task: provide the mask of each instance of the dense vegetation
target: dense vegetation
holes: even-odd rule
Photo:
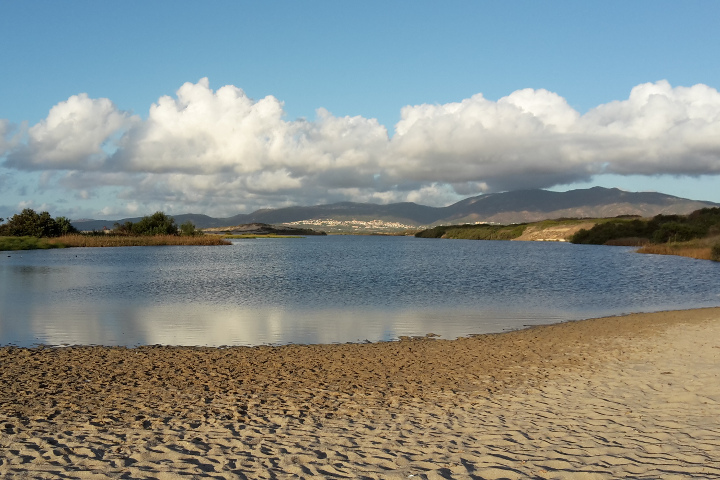
[[[43,238],[24,236],[0,236],[0,251],[34,250],[37,249],[62,248],[66,246],[61,243],[50,243],[49,238]]]
[[[416,233],[415,236],[419,238],[447,238],[477,240],[510,240],[521,236],[528,224],[507,225],[489,225],[483,224],[479,225],[471,224],[459,225],[439,226]]]
[[[53,219],[48,212],[45,211],[38,214],[32,209],[28,209],[23,210],[20,214],[16,214],[5,223],[0,225],[0,236],[21,237],[50,238],[57,237],[78,232],[66,217],[57,217]],[[0,223],[5,220],[0,218]]]
[[[711,259],[720,262],[720,207],[700,209],[688,215],[658,215],[650,219],[645,219],[635,216],[623,216],[601,219],[561,219],[540,221],[529,224],[507,225],[462,225],[440,226],[419,232],[414,236],[424,238],[439,238],[493,240],[511,240],[520,237],[525,233],[532,233],[559,226],[573,226],[581,222],[594,223],[593,228],[580,230],[569,238],[572,243],[641,246],[639,253],[678,255],[701,259]]]
[[[705,208],[686,215],[658,215],[649,220],[639,219],[616,219],[598,224],[588,230],[582,229],[571,238],[572,243],[585,244],[594,244],[623,243],[623,239],[628,243],[652,243],[659,244],[671,242],[684,242],[709,236],[720,234],[720,208]]]
[[[218,245],[230,245],[230,242],[217,235],[197,235],[193,236],[173,235],[145,235],[141,236],[121,235],[70,235],[46,240],[52,244],[60,244],[67,247],[109,247],[132,246],[141,246],[190,245],[195,246]]]
[[[642,245],[639,253],[678,255],[701,259],[720,261],[720,208],[704,208],[687,215],[658,215],[648,220],[621,220],[617,219],[596,225],[588,230],[580,230],[571,239],[572,243],[623,245]]]
[[[22,213],[15,215],[6,223],[0,225],[0,250],[22,250],[73,247],[95,247],[157,245],[226,245],[232,243],[216,236],[205,236],[189,221],[178,227],[172,217],[160,212],[144,217],[138,222],[126,222],[122,225],[117,224],[112,232],[78,232],[66,217],[52,218],[48,212],[37,213],[31,209],[25,209]]]
[[[143,217],[140,221],[134,223],[127,220],[124,224],[114,224],[114,232],[119,235],[151,236],[164,235],[182,235],[189,236],[202,235],[202,231],[196,229],[195,225],[189,221],[185,222],[178,228],[173,217],[169,216],[162,212],[158,211],[152,215]]]

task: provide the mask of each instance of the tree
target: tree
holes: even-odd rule
[[[56,237],[60,235],[60,229],[56,221],[46,211],[39,214],[32,209],[26,208],[19,214],[14,215],[0,230],[3,235],[15,236],[50,237]]]
[[[66,235],[79,233],[79,231],[73,226],[68,218],[63,216],[55,217],[55,221],[57,225],[60,235]]]
[[[181,223],[180,230],[180,234],[184,236],[192,236],[203,235],[202,231],[197,229],[193,223],[189,220],[188,220],[182,224]]]
[[[123,235],[178,235],[178,228],[173,217],[169,216],[162,212],[158,211],[152,215],[143,217],[141,220],[135,223],[127,221],[123,224],[116,223],[114,226],[116,233]]]
[[[114,232],[120,235],[132,235],[133,233],[133,223],[129,221],[126,221],[126,222],[122,224],[116,223],[114,225]]]
[[[140,221],[133,225],[133,233],[140,235],[178,235],[178,228],[173,217],[169,216],[162,212],[158,211],[152,215],[143,217]]]

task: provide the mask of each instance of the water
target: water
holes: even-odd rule
[[[331,236],[300,239],[243,240],[226,247],[144,247],[6,252],[0,254],[0,345],[69,344],[135,345],[150,344],[193,345],[241,345],[378,341],[434,333],[446,338],[508,330],[529,325],[635,312],[720,305],[720,264],[675,257],[634,254],[629,248],[569,245],[557,243],[460,241],[390,237]]]

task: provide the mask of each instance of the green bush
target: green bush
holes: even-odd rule
[[[653,243],[679,242],[691,240],[696,238],[700,238],[707,234],[707,227],[703,225],[674,222],[663,223],[653,232],[652,239]]]
[[[636,220],[615,220],[603,223],[598,223],[590,229],[582,229],[576,233],[571,238],[571,242],[579,244],[604,244],[614,239],[627,238],[649,238],[652,233],[651,229],[646,221]]]

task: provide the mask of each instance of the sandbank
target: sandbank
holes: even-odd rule
[[[246,478],[472,478],[493,479],[720,478],[720,308],[622,316],[537,327],[519,331],[449,340],[427,338],[367,344],[213,348],[171,347],[137,347],[0,348],[0,478],[131,478],[135,479]]]

